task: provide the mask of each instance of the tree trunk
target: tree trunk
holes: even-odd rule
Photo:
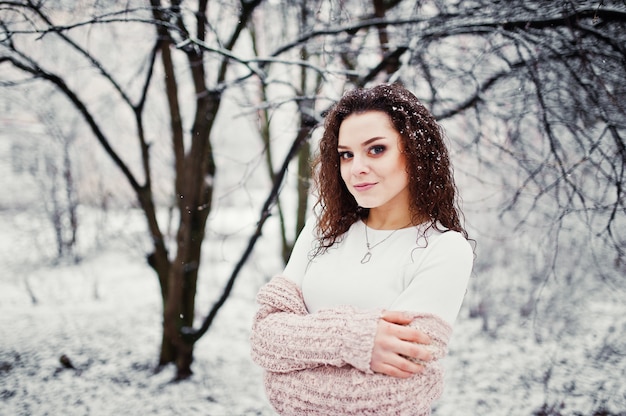
[[[208,215],[211,211],[213,190],[211,178],[215,175],[215,169],[210,140],[210,132],[221,101],[221,94],[207,94],[198,98],[195,121],[192,130],[192,143],[190,151],[185,155],[184,162],[177,167],[177,179],[178,206],[180,214],[180,220],[177,235],[177,253],[169,271],[167,285],[167,293],[164,299],[164,315],[163,325],[164,335],[162,348],[161,365],[171,362],[175,363],[177,370],[177,379],[187,379],[192,373],[193,352],[194,340],[183,336],[182,328],[193,328],[195,305],[195,298],[199,266],[201,261],[201,251]]]

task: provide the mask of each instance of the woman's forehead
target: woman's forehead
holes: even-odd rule
[[[394,127],[389,116],[385,112],[377,111],[370,111],[366,112],[353,114],[344,119],[339,129],[338,140],[340,146],[342,143],[363,142],[376,138],[395,138],[399,135]]]

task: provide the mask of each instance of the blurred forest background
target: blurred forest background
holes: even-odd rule
[[[309,165],[326,109],[347,89],[384,82],[402,82],[427,105],[446,130],[469,235],[477,241],[475,269],[450,353],[449,398],[434,414],[512,414],[511,408],[521,409],[518,414],[626,414],[626,214],[626,1],[451,0],[282,0],[112,1],[21,0],[0,2],[0,167],[4,297],[0,304],[6,321],[20,330],[4,330],[0,347],[0,404],[27,411],[16,403],[29,397],[7,379],[38,376],[24,359],[19,316],[40,306],[48,291],[73,293],[62,273],[97,261],[115,248],[131,260],[97,268],[101,279],[122,263],[155,283],[138,290],[133,314],[149,313],[157,326],[151,334],[152,370],[169,369],[174,380],[194,380],[200,367],[234,350],[246,352],[248,321],[226,310],[230,301],[251,312],[258,287],[281,270],[312,203]],[[217,327],[240,327],[237,348],[223,340]],[[80,296],[82,302],[99,302],[98,282]],[[142,311],[141,291],[152,291],[158,303]],[[261,384],[260,373],[241,367],[253,375],[236,382]],[[199,342],[212,345],[212,356],[198,355]],[[115,332],[109,336],[121,344],[133,343]],[[59,368],[74,368],[68,357],[61,358]],[[269,411],[264,403],[254,413]],[[505,383],[503,373],[516,375]]]

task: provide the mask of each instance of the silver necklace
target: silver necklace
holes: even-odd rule
[[[405,226],[398,229],[393,230],[390,234],[380,241],[375,244],[371,245],[369,241],[367,231],[368,227],[366,221],[364,221],[365,227],[365,231],[366,243],[367,251],[359,263],[363,264],[367,263],[371,260],[372,255],[371,251],[376,247],[384,242],[400,229],[408,227],[412,223],[410,222]]]

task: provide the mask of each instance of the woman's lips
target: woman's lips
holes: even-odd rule
[[[370,189],[376,185],[376,183],[360,183],[353,186],[355,190],[360,191],[366,191]]]

